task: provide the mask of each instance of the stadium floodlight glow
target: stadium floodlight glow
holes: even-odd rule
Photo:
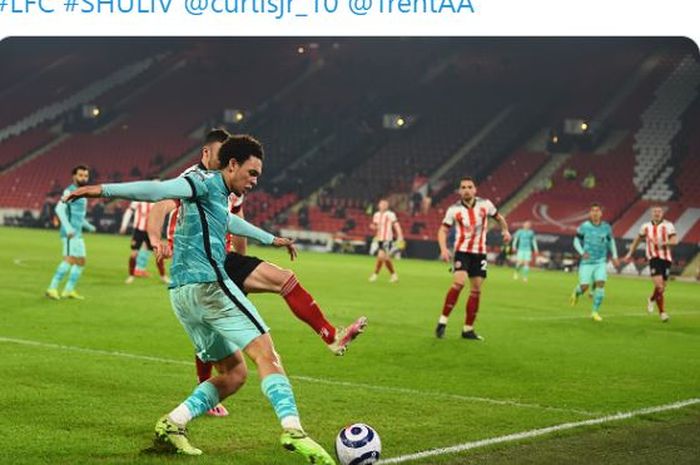
[[[556,144],[560,141],[559,140],[558,136],[554,135],[551,140],[552,140],[553,145],[554,144]]]
[[[398,127],[402,127],[404,126],[406,122],[404,118],[400,116],[396,118],[396,124]]]
[[[94,107],[92,110],[92,116],[94,117],[98,117],[100,115],[100,111],[99,107]]]
[[[588,130],[589,126],[587,122],[583,121],[580,126],[582,131],[584,132]]]
[[[234,116],[235,121],[237,122],[241,122],[244,118],[245,116],[243,112],[241,111],[237,111]]]
[[[305,52],[306,51],[304,46],[299,46],[297,49],[297,53],[300,54],[304,54]]]

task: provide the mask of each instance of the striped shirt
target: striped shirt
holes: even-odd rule
[[[671,262],[672,260],[671,250],[669,246],[670,237],[676,234],[674,224],[664,219],[660,222],[656,224],[652,221],[647,222],[642,225],[639,232],[639,236],[646,239],[646,255],[648,259],[657,258]]]
[[[376,233],[375,238],[379,241],[392,241],[394,238],[393,226],[398,220],[396,215],[392,210],[387,210],[383,212],[378,211],[374,213],[372,222],[376,227]]]
[[[442,222],[444,226],[449,228],[456,226],[456,234],[454,248],[454,252],[463,252],[477,254],[482,254],[486,253],[486,236],[488,229],[488,218],[496,216],[498,212],[495,206],[490,200],[477,197],[472,207],[467,207],[461,201],[449,207]]]
[[[146,231],[146,228],[148,216],[154,204],[148,202],[136,201],[132,201],[128,207],[133,213],[133,219],[132,226],[134,230]]]

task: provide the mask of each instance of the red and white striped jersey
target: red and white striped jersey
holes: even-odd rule
[[[241,209],[244,199],[245,195],[241,195],[239,196],[234,193],[230,193],[228,200],[228,206],[230,214],[237,214]],[[228,253],[234,251],[233,238],[234,236],[230,233],[226,233],[226,242],[225,246]]]
[[[128,207],[133,213],[133,219],[132,226],[134,230],[146,231],[148,214],[149,214],[154,204],[148,202],[138,201],[132,201]]]
[[[672,261],[671,249],[668,245],[671,236],[676,234],[674,224],[664,219],[660,223],[656,224],[652,221],[647,222],[642,225],[639,232],[639,236],[646,238],[646,255],[648,259],[654,258],[658,258],[669,261]]]
[[[482,254],[486,253],[486,236],[488,229],[488,218],[495,216],[498,212],[495,206],[490,200],[477,197],[472,208],[466,207],[461,201],[449,207],[442,222],[445,226],[449,227],[456,226],[456,234],[454,248],[454,252],[464,252],[478,254]]]
[[[394,233],[393,226],[398,220],[396,215],[392,210],[387,210],[383,212],[378,211],[374,213],[372,222],[376,227],[375,239],[379,241],[392,241],[394,238]]]

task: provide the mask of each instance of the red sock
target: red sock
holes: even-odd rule
[[[160,276],[163,277],[165,276],[165,272],[164,261],[163,259],[158,259],[160,260],[156,260],[156,263],[159,273]]]
[[[377,274],[378,274],[383,264],[383,260],[379,259],[378,258],[375,265],[375,269],[374,273]]]
[[[301,285],[293,274],[284,284],[280,293],[296,317],[303,321],[313,329],[327,343],[332,343],[335,339],[336,330],[334,326],[327,321],[320,308],[312,297]]]
[[[657,288],[656,292],[657,296],[656,299],[656,303],[660,314],[665,312],[664,307],[664,290],[658,290]]]
[[[201,383],[207,380],[211,377],[212,372],[213,364],[209,362],[204,362],[200,360],[196,355],[195,357],[197,376],[200,384]]]
[[[453,309],[459,297],[460,293],[462,289],[462,286],[456,285],[453,284],[448,291],[445,300],[442,312],[442,316],[448,317]]]
[[[479,305],[480,291],[472,290],[468,299],[466,309],[466,317],[465,324],[468,326],[473,326],[478,311]]]
[[[389,272],[393,275],[395,271],[394,270],[393,264],[391,260],[386,260],[386,266]]]
[[[136,256],[131,256],[129,259],[129,274],[130,276],[134,276],[134,272],[136,264]]]

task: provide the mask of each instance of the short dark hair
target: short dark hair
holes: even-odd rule
[[[464,181],[471,181],[476,187],[477,183],[476,181],[473,177],[469,176],[463,176],[460,180],[460,184]]]
[[[76,166],[72,169],[72,175],[78,174],[77,173],[77,172],[82,170],[89,171],[89,167],[86,165],[81,164]]]
[[[226,129],[220,128],[214,128],[209,131],[205,137],[205,144],[216,142],[220,142],[222,143],[226,141],[231,135]]]
[[[238,164],[242,164],[251,157],[256,157],[262,160],[264,155],[262,144],[250,135],[232,135],[224,142],[220,149],[219,154],[220,165],[222,168],[227,166],[231,159],[235,159]]]
[[[601,204],[597,202],[594,202],[590,204],[590,208],[594,208],[596,207],[602,209],[602,208]]]

